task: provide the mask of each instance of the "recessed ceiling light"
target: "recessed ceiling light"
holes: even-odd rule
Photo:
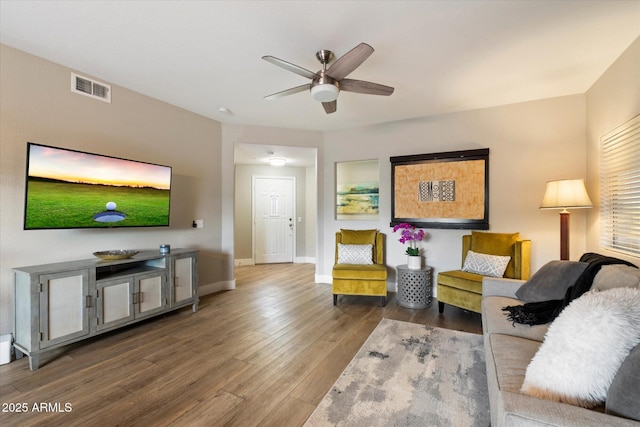
[[[228,115],[231,114],[231,110],[225,107],[220,107],[218,110],[219,113],[222,114]]]

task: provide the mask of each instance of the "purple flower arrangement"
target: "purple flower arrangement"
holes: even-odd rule
[[[419,256],[419,248],[417,248],[417,241],[422,241],[425,236],[425,232],[421,229],[416,231],[416,227],[407,223],[399,223],[392,228],[394,233],[400,230],[400,236],[399,242],[403,244],[408,243],[409,245],[406,250],[406,254],[412,256]]]

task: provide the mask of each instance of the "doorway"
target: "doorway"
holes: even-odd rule
[[[253,237],[254,258],[256,264],[277,263],[293,263],[293,259],[295,240],[295,177],[264,177],[254,176],[252,180],[252,206],[254,230]]]
[[[292,217],[294,230],[292,255],[293,263],[315,263],[317,236],[317,170],[316,165],[317,149],[312,148],[274,146],[236,142],[234,146],[234,223],[233,227],[234,241],[234,266],[251,265],[257,263],[254,238],[255,234],[255,227],[253,207],[253,177],[284,178],[295,178],[292,216],[286,216],[286,227],[289,227],[289,218]],[[285,166],[271,166],[268,161],[273,155],[286,159]]]

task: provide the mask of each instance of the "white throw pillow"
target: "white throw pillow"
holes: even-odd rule
[[[521,391],[525,394],[536,397],[591,408],[605,401],[609,387],[622,363],[632,348],[640,342],[640,290],[633,288],[616,288],[604,291],[591,291],[570,303],[551,324],[542,344],[527,368],[524,382]]]
[[[372,250],[373,246],[372,244],[358,245],[344,244],[338,243],[338,264],[352,264],[369,265],[373,264],[372,257]]]
[[[479,253],[469,250],[467,253],[462,271],[469,272],[486,276],[497,277],[502,277],[511,258],[510,256],[498,256]]]

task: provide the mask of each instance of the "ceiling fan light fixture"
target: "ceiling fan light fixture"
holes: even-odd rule
[[[363,42],[358,45],[333,62],[335,54],[327,49],[316,52],[316,57],[322,65],[322,69],[315,73],[296,65],[269,55],[263,56],[262,59],[275,65],[311,80],[311,84],[298,86],[266,96],[265,99],[272,99],[294,94],[309,89],[314,100],[322,103],[326,114],[331,114],[337,112],[337,99],[340,91],[352,92],[362,94],[390,96],[395,88],[362,80],[347,79],[346,77],[363,63],[374,51],[371,46]]]
[[[336,85],[329,83],[324,84],[319,84],[311,87],[311,93],[314,100],[321,102],[330,102],[335,101],[338,97],[339,89]]]

